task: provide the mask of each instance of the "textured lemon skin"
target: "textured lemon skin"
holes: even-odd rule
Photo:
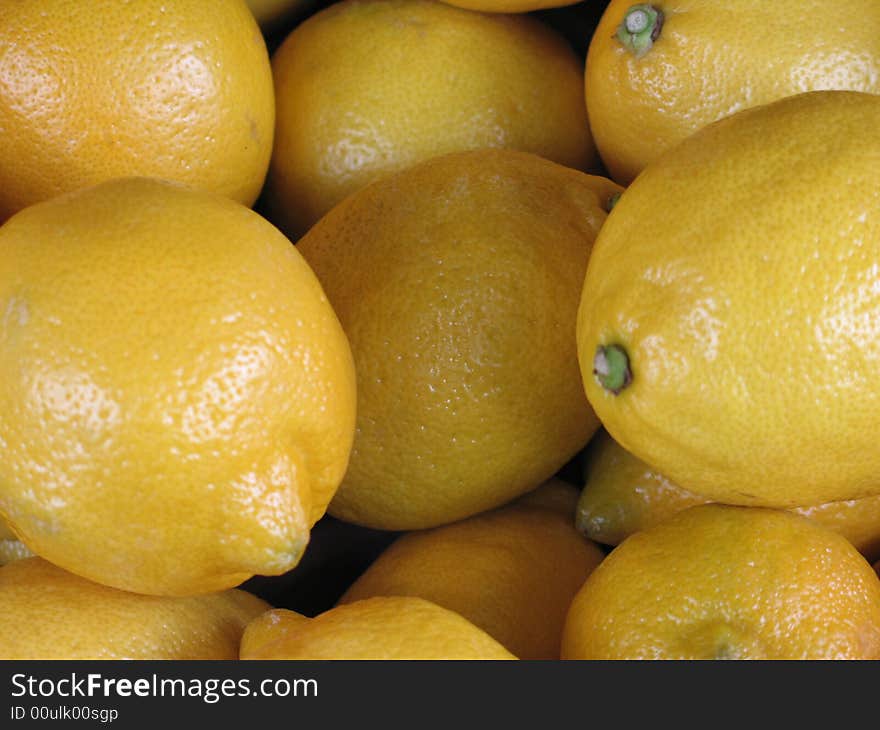
[[[269,56],[262,35],[244,0],[207,3],[202,0],[182,0],[171,6],[162,0],[115,1],[25,0],[0,4],[0,160],[0,222],[27,205],[120,176],[153,176],[176,180],[197,188],[217,192],[251,205],[259,193],[269,165],[274,133],[274,95]]]
[[[375,597],[331,609],[311,619],[285,609],[276,609],[263,614],[248,625],[242,638],[240,656],[242,660],[509,660],[517,659],[490,636],[458,614],[420,598],[408,597]]]
[[[580,0],[443,0],[446,4],[479,12],[512,13],[523,13],[548,8],[562,7],[575,4]]]
[[[270,608],[268,604],[247,592],[235,589],[196,597],[163,597],[135,594],[97,584],[69,573],[37,557],[16,561],[0,569],[0,659],[82,659],[237,660],[241,636],[247,623]]]
[[[520,659],[559,659],[562,628],[571,601],[591,571],[603,560],[603,551],[577,533],[572,519],[578,492],[571,486],[555,480],[540,487],[533,500],[531,494],[505,507],[427,531],[410,532],[395,540],[348,589],[339,602],[344,604],[376,596],[418,596],[460,614],[492,636]]]
[[[275,221],[295,239],[344,197],[376,179],[430,157],[457,151],[488,147],[522,149],[577,169],[589,169],[596,161],[583,99],[582,65],[565,41],[537,20],[521,16],[489,16],[426,0],[348,0],[336,3],[300,24],[278,49],[272,59],[277,105],[276,137],[267,184],[267,201]]]
[[[614,37],[633,0],[611,0],[591,40],[587,56],[585,88],[591,128],[597,146],[612,178],[628,185],[646,165],[699,128],[738,111],[807,91],[836,89],[880,93],[880,6],[873,0],[848,0],[839,4],[815,0],[782,0],[760,3],[749,0],[726,0],[723,5],[711,0],[665,0],[659,6],[666,16],[659,37],[644,56],[637,58]]]
[[[231,588],[253,574],[279,574],[294,567],[344,472],[353,435],[355,401],[353,363],[344,334],[314,274],[285,236],[254,212],[230,199],[155,180],[124,178],[27,208],[0,228],[0,358],[0,444],[0,511],[29,549],[71,572],[122,589],[155,594],[190,594]]]
[[[705,503],[710,500],[683,489],[622,447],[603,428],[592,438],[585,456],[585,482],[576,509],[576,526],[588,538],[607,545],[617,545],[630,535],[658,524],[688,507]]]
[[[706,503],[707,499],[681,488],[623,448],[602,429],[592,440],[589,449],[584,487],[578,502],[576,516],[578,529],[588,538],[607,545],[616,545],[633,533],[652,527],[688,507]],[[880,557],[880,495],[854,500],[848,500],[807,507],[797,507],[792,510],[843,536],[870,561]]]
[[[605,179],[574,171],[523,152],[484,150],[449,155],[427,161],[357,192],[324,217],[297,245],[321,281],[349,339],[356,364],[358,384],[357,428],[349,469],[328,511],[340,519],[382,529],[406,530],[433,527],[501,505],[545,482],[584,445],[599,424],[586,403],[579,378],[573,333],[578,302],[591,244],[606,215],[604,205],[619,187]]]
[[[578,350],[587,397],[607,430],[622,446],[684,488],[718,502],[786,507],[853,499],[880,494],[880,456],[874,438],[880,411],[880,299],[875,282],[880,259],[880,183],[875,172],[880,161],[880,95],[820,90],[739,113],[703,129],[650,165],[620,198],[599,235],[590,260],[578,320]],[[592,373],[597,346],[622,345],[631,362],[632,383],[617,396],[602,387]]]
[[[563,634],[562,655],[564,659],[875,659],[880,658],[880,581],[868,562],[843,538],[800,516],[782,510],[715,505],[703,505],[689,508],[661,524],[627,538],[592,573],[572,603]]]

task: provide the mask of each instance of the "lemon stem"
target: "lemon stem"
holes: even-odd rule
[[[664,14],[660,9],[649,4],[638,4],[630,7],[617,30],[616,37],[620,43],[638,58],[648,52],[660,35],[664,19]]]
[[[625,350],[620,345],[598,346],[594,359],[594,367],[593,372],[601,386],[616,396],[632,382],[632,375],[629,365],[629,359]]]

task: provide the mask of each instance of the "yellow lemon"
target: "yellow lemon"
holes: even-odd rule
[[[311,619],[289,610],[277,609],[263,614],[251,622],[245,630],[241,643],[240,658],[246,660],[506,660],[517,659],[490,636],[456,613],[419,597],[375,597],[331,609]]]
[[[267,200],[272,217],[290,236],[297,237],[344,197],[376,179],[430,157],[456,151],[487,147],[522,149],[574,168],[587,169],[596,161],[584,104],[581,62],[562,38],[534,18],[483,15],[427,0],[343,0],[310,17],[290,34],[272,58],[277,104],[276,138],[267,185]]]
[[[586,98],[592,132],[606,167],[616,181],[627,185],[648,163],[701,127],[743,109],[807,91],[837,89],[880,93],[880,5],[874,0],[848,0],[836,3],[819,0],[776,0],[767,3],[750,0],[667,0],[657,4],[635,3],[631,0],[611,0],[589,44],[585,79]]]
[[[631,536],[618,546],[589,577],[571,605],[563,635],[562,656],[569,659],[880,659],[880,579],[861,555],[844,538],[799,515],[780,510],[716,505],[691,507],[657,526]]]
[[[575,4],[580,0],[442,0],[447,4],[476,11],[502,13],[523,13],[542,9],[566,6]]]
[[[520,659],[559,659],[562,627],[572,598],[605,555],[596,545],[582,538],[575,528],[573,518],[578,491],[556,479],[510,505],[442,527],[404,534],[379,556],[339,600],[344,604],[376,596],[419,596],[462,615],[488,633]]]
[[[0,3],[0,194],[0,223],[19,209],[59,194],[122,176],[152,176],[177,180],[190,186],[220,193],[250,206],[259,194],[268,168],[274,133],[274,95],[269,56],[261,33],[244,0],[209,3],[202,0],[178,0],[171,6],[164,0],[70,2],[66,0],[25,0]]]
[[[589,263],[578,321],[578,346],[585,390],[599,418],[617,442],[679,485],[717,502],[783,507],[813,505],[880,494],[880,455],[874,437],[880,416],[880,289],[876,286],[880,261],[880,134],[880,96],[855,92],[819,91],[794,96],[729,117],[699,131],[649,166],[621,196],[599,235]]]
[[[329,512],[340,519],[382,529],[404,530],[432,527],[496,507],[532,489],[555,474],[587,441],[598,425],[580,386],[573,333],[578,301],[592,242],[604,219],[607,200],[620,189],[614,184],[519,151],[481,150],[431,159],[353,194],[313,227],[297,246],[319,277],[351,343],[358,379],[357,429],[349,468]]]
[[[294,567],[307,543],[310,526],[322,515],[345,471],[354,429],[355,383],[350,349],[336,317],[312,271],[288,240],[255,212],[227,198],[153,180],[136,178],[112,181],[26,208],[0,228],[0,443],[0,511],[30,550],[77,574],[122,589],[155,594],[191,594],[233,587],[254,574],[280,574]]]
[[[0,659],[186,659],[217,660],[236,659],[242,634],[247,623],[270,608],[264,601],[244,591],[235,589],[196,597],[163,597],[135,594],[97,584],[69,573],[36,556],[0,567]]]
[[[590,443],[584,486],[577,505],[577,527],[588,538],[607,545],[616,545],[633,533],[652,527],[689,506],[706,503],[707,499],[678,486],[616,443],[605,431],[601,430]],[[794,512],[810,518],[829,529],[842,535],[869,560],[880,557],[880,495],[860,499],[826,503],[817,506],[790,508]]]
[[[578,529],[591,540],[608,545],[617,545],[630,535],[658,524],[690,506],[707,503],[708,499],[683,489],[619,445],[601,428],[591,441],[585,454],[584,485],[576,509],[576,524]]]

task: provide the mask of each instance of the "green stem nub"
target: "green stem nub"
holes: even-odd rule
[[[601,386],[616,396],[632,382],[632,373],[629,366],[629,359],[625,350],[619,345],[598,346],[594,359],[593,372]]]
[[[616,36],[623,46],[639,58],[649,51],[660,35],[664,20],[664,13],[658,8],[649,4],[636,4],[629,8],[617,31]]]

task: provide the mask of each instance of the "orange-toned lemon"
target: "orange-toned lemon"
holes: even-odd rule
[[[520,659],[559,659],[562,628],[571,600],[604,555],[597,546],[581,537],[575,528],[573,518],[578,490],[556,479],[507,506],[432,530],[411,532],[397,539],[349,588],[339,601],[346,604],[374,596],[417,595],[458,613],[486,631]]]
[[[295,239],[343,198],[372,181],[426,159],[451,152],[489,147],[521,149],[574,168],[589,170],[597,161],[584,105],[583,65],[563,38],[533,17],[480,14],[429,0],[347,0],[337,2],[298,25],[272,57],[277,106],[276,138],[267,185],[267,200],[272,220]]]
[[[134,594],[97,584],[69,573],[37,557],[20,560],[0,568],[0,659],[236,659],[242,634],[247,623],[270,608],[264,601],[244,591],[235,589],[196,597],[162,597]]]
[[[783,510],[715,505],[703,505],[689,508],[661,524],[628,537],[591,574],[570,607],[563,636],[562,657],[570,659],[880,659],[880,580],[867,561],[842,537],[801,516]]]
[[[0,222],[27,205],[116,177],[142,175],[177,180],[195,188],[217,192],[250,205],[261,190],[270,159],[274,132],[274,94],[269,56],[263,37],[244,0],[193,0],[120,2],[116,0],[26,0],[0,4]]]
[[[311,619],[291,611],[278,609],[263,614],[248,625],[242,638],[240,658],[244,660],[266,659],[307,660],[507,660],[516,658],[490,636],[454,612],[417,597],[376,597],[333,608]]]
[[[621,189],[606,179],[572,170],[526,153],[507,150],[481,150],[436,157],[354,193],[315,225],[297,246],[322,283],[352,345],[358,380],[357,430],[349,468],[329,511],[340,519],[382,529],[402,530],[435,527],[503,504],[545,482],[585,444],[598,425],[586,402],[579,380],[574,338],[576,311],[592,242],[605,218],[608,199]]]

